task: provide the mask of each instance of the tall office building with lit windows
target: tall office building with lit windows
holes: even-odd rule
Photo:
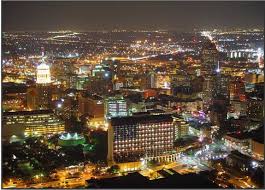
[[[51,104],[52,95],[51,94],[51,80],[50,69],[49,65],[48,65],[43,62],[37,67],[37,75],[36,88],[38,92],[38,105],[39,109],[49,109]]]
[[[173,142],[175,138],[175,132],[172,115],[136,115],[138,116],[120,117],[112,118],[109,125],[108,134],[108,161],[113,162],[123,162],[138,161],[142,158],[151,157],[153,158],[165,155],[171,153],[173,149]]]
[[[217,68],[218,56],[218,51],[215,44],[210,41],[204,45],[202,52],[202,56],[203,62],[202,61],[203,70],[208,74],[214,74]]]

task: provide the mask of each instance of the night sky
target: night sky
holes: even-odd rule
[[[2,31],[36,31],[59,30],[74,30],[79,31],[100,30],[104,29],[109,30],[117,28],[122,29],[161,29],[187,31],[196,28],[203,28],[210,29],[214,28],[233,27],[249,28],[252,27],[264,27],[264,14],[265,2],[176,2],[88,2],[2,2]]]

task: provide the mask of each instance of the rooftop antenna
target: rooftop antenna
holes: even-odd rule
[[[44,47],[41,47],[41,58],[42,56],[41,61],[44,62],[44,58],[45,54],[44,51]]]

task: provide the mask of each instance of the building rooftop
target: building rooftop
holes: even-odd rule
[[[31,111],[24,111],[8,112],[3,112],[3,116],[8,116],[23,115],[32,115],[47,114],[53,114],[53,111],[51,110],[35,110]]]
[[[172,116],[171,114],[155,115],[148,115],[144,114],[142,115],[137,115],[125,117],[120,117],[112,118],[111,120],[111,124],[112,126],[127,125],[133,125],[139,123],[148,123],[165,122],[172,122],[173,120]]]
[[[244,132],[239,132],[227,134],[227,136],[229,136],[233,138],[240,139],[253,139],[259,142],[264,143],[264,127],[262,126],[258,128],[258,129],[250,131]]]
[[[253,159],[249,156],[244,154],[243,154],[238,151],[234,150],[235,151],[230,151],[232,152],[228,155],[231,159],[231,157],[234,158],[232,157],[241,158],[239,159],[244,160],[249,161]]]
[[[191,102],[202,101],[202,99],[197,97],[195,98],[179,98],[177,97],[164,94],[160,94],[158,97],[158,99],[165,101],[184,102]]]
[[[100,96],[95,94],[83,93],[82,96],[88,98],[95,100],[102,100],[104,99]]]
[[[154,180],[150,180],[138,173],[131,173],[125,176],[101,179],[96,179],[88,180],[88,184],[90,184],[88,188],[96,188],[94,187],[101,188],[218,188],[218,186],[213,183],[209,180],[207,178],[207,174],[204,172],[202,172],[198,174],[187,174],[183,175],[176,173],[172,175],[168,175],[166,178],[162,178]]]

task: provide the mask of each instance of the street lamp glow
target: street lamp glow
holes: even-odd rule
[[[253,161],[251,162],[252,168],[257,168],[259,165],[256,161]]]

